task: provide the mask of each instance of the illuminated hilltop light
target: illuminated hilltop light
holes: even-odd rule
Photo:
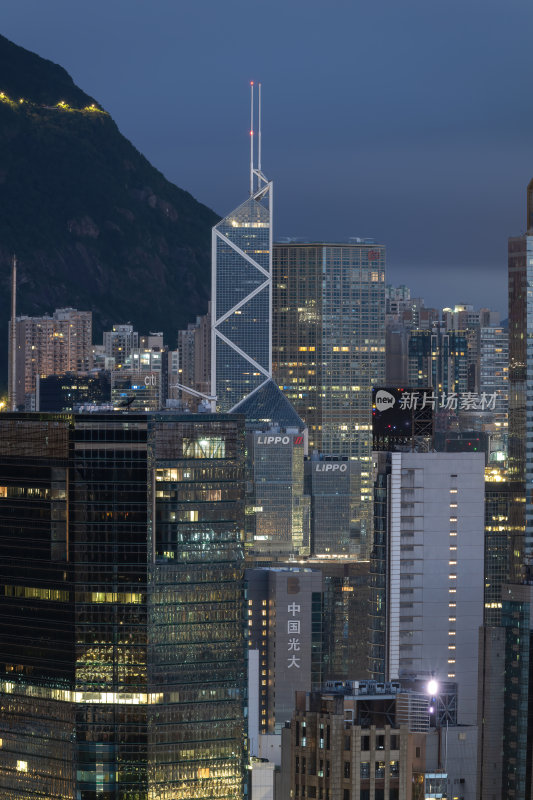
[[[0,101],[15,106],[25,104],[29,105],[35,108],[43,108],[49,110],[60,110],[79,113],[90,112],[96,112],[101,114],[108,115],[106,111],[98,107],[93,103],[82,108],[74,108],[65,101],[63,100],[58,101],[54,106],[34,103],[24,98],[19,98],[18,103],[10,98],[5,92],[0,91]]]

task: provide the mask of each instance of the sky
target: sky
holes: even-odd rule
[[[462,301],[497,308],[507,317],[507,237],[525,231],[525,190],[533,174],[533,103],[531,99],[531,43],[533,31],[533,3],[523,0],[230,0],[2,0],[0,32],[16,43],[64,66],[77,84],[109,110],[124,135],[172,181],[223,216],[245,199],[248,192],[249,136],[249,81],[263,82],[263,170],[274,182],[275,237],[292,236],[339,242],[352,236],[373,237],[387,246],[388,283],[407,285],[428,304],[442,307]]]

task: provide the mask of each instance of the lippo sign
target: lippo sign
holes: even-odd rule
[[[257,436],[257,444],[270,445],[286,445],[291,444],[291,439],[294,446],[303,444],[304,436],[296,436],[292,437],[287,435],[275,434],[263,434]]]
[[[328,463],[320,463],[316,465],[315,470],[317,472],[339,472],[343,473],[347,471],[347,463]]]
[[[436,394],[431,391],[402,391],[398,399],[392,393],[384,389],[378,389],[375,394],[374,403],[377,410],[382,413],[397,406],[398,409],[403,411],[430,408],[435,411],[441,410],[488,411],[495,410],[497,393],[477,393],[471,392],[457,393],[453,392]]]
[[[290,443],[290,437],[286,435],[259,435],[257,439],[257,444],[263,444],[270,445],[281,444],[286,445]]]

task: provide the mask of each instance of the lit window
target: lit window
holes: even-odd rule
[[[19,760],[17,762],[16,770],[20,772],[27,772],[28,770],[28,765],[27,761]]]
[[[200,439],[183,439],[183,456],[186,458],[225,458],[225,439],[218,437],[207,437]]]

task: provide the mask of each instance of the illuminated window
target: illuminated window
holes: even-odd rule
[[[19,760],[17,760],[17,765],[16,767],[17,771],[22,772],[27,772],[28,770],[28,765],[27,761]]]
[[[225,458],[225,439],[218,437],[207,437],[200,439],[183,439],[183,456],[186,458],[194,458],[198,459],[205,458]]]
[[[198,520],[198,510],[189,510],[189,521],[193,522],[197,522]]]

